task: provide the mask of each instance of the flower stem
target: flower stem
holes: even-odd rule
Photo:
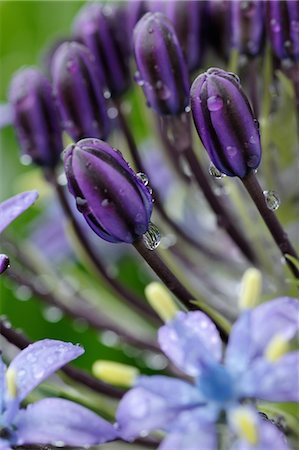
[[[121,282],[111,277],[104,264],[85,235],[73,214],[73,213],[67,199],[63,186],[59,185],[55,171],[48,171],[45,175],[55,190],[60,204],[64,212],[66,217],[70,222],[80,245],[92,263],[97,272],[104,280],[114,293],[118,295],[129,305],[155,323],[160,323],[154,311],[148,306],[146,302],[133,292],[125,287]]]
[[[197,307],[191,302],[194,297],[181,283],[172,271],[168,267],[163,261],[160,257],[157,252],[147,249],[141,237],[133,243],[135,248],[142,257],[171,292],[175,295],[188,310],[193,310],[202,309]],[[215,324],[219,331],[223,339],[227,339],[227,331],[217,322]],[[214,318],[210,316],[208,312],[204,311],[210,318],[214,321]]]
[[[288,254],[298,259],[296,251],[289,240],[287,235],[273,211],[268,208],[266,202],[262,189],[254,172],[250,172],[245,178],[241,179],[242,182],[252,199],[255,204],[279,249],[284,257]],[[286,263],[287,263],[295,278],[299,278],[299,272],[296,267],[290,260],[286,259]]]
[[[101,393],[110,397],[119,399],[123,396],[123,391],[119,389],[108,384],[102,382],[89,375],[88,373],[82,370],[67,365],[59,370],[63,372],[70,378],[75,381],[88,387],[97,393]],[[19,331],[14,330],[9,322],[2,317],[0,320],[0,325],[1,335],[11,343],[21,350],[22,350],[32,343],[25,335],[24,335]]]

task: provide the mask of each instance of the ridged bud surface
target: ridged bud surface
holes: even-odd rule
[[[29,156],[35,164],[47,167],[53,167],[58,163],[63,146],[62,141],[62,131],[59,122],[59,115],[53,98],[51,85],[47,78],[37,69],[33,68],[26,68],[17,72],[12,79],[9,92],[9,100],[11,104],[13,112],[13,120],[17,135],[21,148],[23,154]]]
[[[136,77],[138,84],[142,86],[146,98],[149,106],[153,108],[158,114],[165,115],[174,115],[181,114],[185,109],[188,104],[188,95],[189,87],[187,67],[183,55],[182,50],[172,24],[166,16],[160,13],[147,13],[137,24],[134,31],[134,51],[138,71]]]
[[[72,42],[68,42],[61,45],[55,53],[53,60],[52,74],[54,91],[57,103],[62,119],[62,123],[63,127],[74,140],[90,137],[105,139],[108,135],[110,127],[106,109],[106,102],[100,82],[100,76],[94,57],[86,47],[78,43]]]
[[[90,3],[83,7],[77,16],[75,20],[73,28],[75,38],[88,47],[94,56],[97,64],[100,70],[100,78],[102,85],[106,87],[110,92],[112,97],[116,97],[122,94],[128,89],[130,82],[129,55],[131,49],[127,33],[127,20],[125,8],[112,3],[103,5],[99,3]]]
[[[260,54],[264,45],[265,31],[265,4],[261,1],[232,1],[228,2],[229,7],[228,12],[227,35],[229,36],[231,47],[237,49],[240,53],[252,57],[256,56]]]
[[[202,142],[216,168],[222,173],[231,176],[245,177],[252,170],[258,167],[261,157],[261,145],[258,124],[254,117],[249,103],[241,87],[238,79],[235,75],[218,68],[212,68],[198,76],[191,87],[191,105],[194,122]]]
[[[75,197],[77,208],[83,215],[85,219],[95,233],[105,240],[114,243],[131,243],[148,231],[150,218],[152,211],[152,198],[148,189],[129,166],[118,150],[114,149],[105,142],[95,139],[84,139],[75,144],[70,145],[65,151],[64,164],[70,192]]]
[[[166,2],[165,13],[172,23],[173,23],[177,36],[182,47],[189,71],[195,70],[199,68],[201,63],[203,50],[203,17],[205,5],[204,1],[180,0],[172,0]]]
[[[283,0],[285,1],[270,1],[266,2],[267,8],[267,28],[273,51],[280,60],[287,59],[298,61],[299,57],[299,2],[297,1]]]

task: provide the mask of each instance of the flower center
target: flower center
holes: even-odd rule
[[[204,370],[202,374],[198,378],[197,382],[197,386],[201,392],[206,398],[209,401],[213,401],[223,403],[229,402],[235,399],[236,395],[236,391],[234,387],[234,381],[231,375],[226,368],[222,366],[217,364]]]

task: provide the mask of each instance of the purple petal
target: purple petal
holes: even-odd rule
[[[287,354],[280,358],[277,362],[271,363],[261,358],[254,363],[243,376],[240,385],[240,391],[246,396],[273,402],[299,402],[299,351],[298,351]]]
[[[4,254],[0,254],[0,274],[4,273],[7,269],[9,266],[9,260],[8,256]]]
[[[24,192],[16,195],[8,199],[0,204],[0,233],[13,221],[28,208],[35,202],[38,197],[38,193],[35,191],[27,191],[29,192]]]
[[[2,360],[1,355],[0,356],[0,415],[2,414],[4,407],[4,394],[6,389],[5,384],[5,380],[6,366]],[[1,445],[0,447],[1,449]]]
[[[222,352],[222,343],[218,332],[213,322],[201,311],[186,313],[178,313],[175,319],[166,325],[160,328],[158,336],[160,347],[176,366],[189,375],[195,376],[199,374],[201,369],[202,364],[212,363],[220,360]]]
[[[246,369],[252,360],[262,355],[271,339],[277,334],[281,335],[284,339],[289,340],[299,331],[299,304],[298,300],[287,297],[282,297],[263,304],[256,308],[245,313],[238,319],[233,328],[230,336],[226,354],[226,363],[234,370],[242,371]]]
[[[66,364],[84,353],[84,349],[76,345],[56,340],[46,339],[30,345],[18,354],[10,364],[9,369],[14,369],[16,372],[17,396],[19,401],[22,401],[28,394],[32,390],[57,370]]]
[[[185,412],[180,415],[179,420],[174,423],[172,430],[159,447],[158,450],[199,450],[199,448],[203,450],[217,450],[217,435],[214,423],[208,422],[204,415],[203,411],[197,409],[196,413],[192,412]]]
[[[12,450],[12,449],[9,445],[9,443],[5,440],[1,438],[0,439],[0,450]]]
[[[158,429],[166,429],[178,415],[186,408],[194,409],[201,405],[201,398],[199,392],[196,388],[184,381],[173,378],[162,376],[153,376],[151,377],[140,377],[137,381],[137,386],[129,391],[123,398],[120,403],[117,413],[117,421],[119,425],[121,436],[125,439],[131,439],[143,432]]]
[[[115,428],[108,422],[86,408],[67,400],[52,398],[46,398],[28,406],[26,410],[20,410],[15,422],[17,429],[17,445],[30,444],[49,444],[63,446],[80,446],[95,445],[116,439],[117,435]]]

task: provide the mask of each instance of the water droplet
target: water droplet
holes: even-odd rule
[[[137,178],[146,186],[147,186],[149,181],[147,175],[145,173],[141,172],[140,172],[136,174]]]
[[[224,174],[223,174],[211,163],[209,167],[209,174],[215,178],[218,179],[220,179],[224,177]]]
[[[24,378],[24,377],[26,374],[26,370],[24,369],[20,369],[17,373],[17,378],[19,379]]]
[[[25,166],[27,166],[31,164],[32,162],[32,157],[30,155],[26,154],[22,155],[21,154],[20,160],[21,164]]]
[[[64,172],[62,173],[58,176],[57,181],[60,186],[65,186],[67,183],[67,179],[65,174]]]
[[[86,199],[80,197],[76,197],[76,204],[77,208],[80,212],[85,213],[87,211],[88,207]]]
[[[114,119],[118,116],[118,112],[117,108],[113,107],[109,107],[111,108],[108,108],[107,113],[108,117],[113,120]]]
[[[157,248],[160,243],[161,237],[160,232],[157,226],[150,222],[148,230],[143,236],[143,240],[145,245],[149,250],[153,250]]]
[[[102,200],[101,205],[101,206],[106,207],[111,206],[112,203],[110,199],[106,198]]]
[[[110,99],[111,97],[111,92],[108,90],[104,90],[103,94],[105,99]]]
[[[260,155],[258,155],[252,154],[254,155],[249,155],[247,159],[247,163],[248,167],[253,168],[254,168],[258,165],[260,157],[258,156]]]
[[[101,333],[100,339],[103,344],[108,347],[113,347],[119,344],[119,337],[115,332],[108,330]]]
[[[37,359],[36,355],[32,353],[28,353],[27,358],[26,356],[27,361],[33,363],[37,361]]]
[[[54,362],[55,361],[54,356],[50,356],[52,355],[48,356],[46,359],[46,363],[49,365],[52,365]]]
[[[280,24],[278,23],[276,19],[273,18],[270,22],[270,24],[272,31],[276,33],[279,32],[280,32],[281,28]]]
[[[41,379],[44,375],[45,371],[44,370],[40,365],[35,365],[32,367],[33,377],[36,379]]]
[[[278,194],[274,191],[270,190],[271,191],[265,191],[263,192],[268,209],[274,211],[278,209],[280,205],[280,199]]]
[[[129,415],[133,418],[140,419],[146,416],[148,412],[148,406],[146,398],[140,399],[139,396],[134,396],[134,397],[130,399],[130,405],[129,409],[130,413]]]
[[[237,148],[233,146],[228,146],[226,147],[227,155],[230,157],[234,157],[237,153]]]
[[[44,317],[48,322],[55,323],[59,322],[62,318],[63,317],[63,313],[60,308],[59,308],[55,306],[51,306],[46,308],[43,310],[43,315]]]
[[[156,91],[159,98],[163,100],[167,100],[171,96],[171,92],[167,86],[163,83],[161,82],[163,81],[158,81],[156,84]]]
[[[151,26],[148,30],[148,33],[151,34],[155,31],[154,30]]]
[[[75,61],[73,60],[69,60],[71,61],[68,61],[66,66],[68,71],[71,73],[75,73],[77,70],[77,65]]]
[[[16,296],[18,300],[25,301],[29,300],[32,296],[32,292],[30,288],[24,285],[20,285],[16,290],[15,292],[15,296]]]
[[[208,98],[207,103],[208,109],[211,111],[218,111],[222,109],[223,105],[223,101],[222,97],[218,96],[219,95],[215,95]]]

